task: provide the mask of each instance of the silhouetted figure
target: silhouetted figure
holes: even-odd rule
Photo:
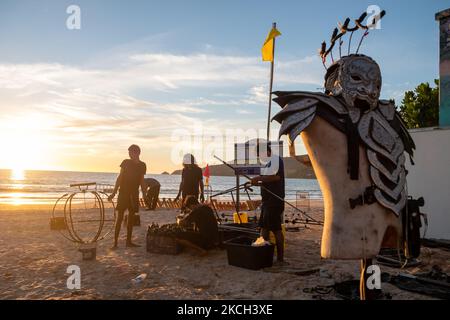
[[[196,164],[194,156],[191,154],[186,154],[183,158],[183,162],[182,181],[181,181],[178,194],[175,200],[179,199],[180,195],[182,195],[183,204],[187,196],[192,196],[196,199],[198,199],[200,193],[200,201],[204,203],[204,191],[203,176],[202,169]]]
[[[188,231],[178,234],[176,239],[184,246],[192,248],[196,250],[202,254],[206,254],[206,250],[213,248],[219,243],[219,234],[217,220],[213,211],[211,208],[205,205],[199,204],[198,200],[193,196],[187,196],[182,208],[183,214],[178,217],[178,223],[186,228]]]
[[[153,178],[145,178],[144,181],[146,185],[146,191],[144,199],[145,202],[148,210],[155,210],[156,208],[159,196],[161,184],[155,179]]]
[[[117,206],[116,207],[118,214],[115,226],[114,249],[118,247],[118,239],[125,211],[128,210],[127,236],[126,245],[128,247],[137,247],[140,245],[133,244],[132,239],[133,223],[135,218],[135,214],[139,212],[139,186],[141,186],[142,193],[145,194],[145,189],[144,176],[146,173],[146,164],[139,159],[141,151],[138,145],[131,145],[128,149],[130,158],[123,161],[120,166],[121,170],[116,182],[113,193],[109,196],[109,200],[113,200],[118,190],[119,192]]]
[[[262,186],[261,191],[262,204],[261,205],[261,215],[259,221],[259,225],[261,229],[261,235],[265,240],[269,241],[270,237],[270,231],[272,231],[275,237],[277,249],[277,264],[282,265],[286,264],[284,261],[284,236],[282,230],[282,226],[284,214],[285,183],[284,168],[284,163],[281,157],[277,155],[272,155],[272,151],[269,145],[267,147],[267,155],[270,160],[262,170],[260,176],[252,178],[251,183],[256,186]]]

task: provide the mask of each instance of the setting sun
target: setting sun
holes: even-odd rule
[[[0,133],[4,139],[0,140],[0,150],[2,150],[2,157],[0,167],[8,168],[12,170],[12,177],[16,180],[23,180],[23,170],[28,169],[37,168],[47,159],[44,151],[46,149],[46,137],[43,135],[42,122],[32,116],[26,118],[11,118],[1,122],[1,126]]]
[[[21,181],[25,179],[25,171],[21,168],[15,168],[11,169],[11,179],[17,181]]]

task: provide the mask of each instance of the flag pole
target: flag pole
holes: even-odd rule
[[[274,37],[273,40],[273,49],[272,56],[273,58],[271,62],[270,84],[269,89],[269,102],[268,111],[267,130],[267,142],[271,141],[270,140],[270,126],[271,114],[272,94],[273,83],[274,69],[274,61],[275,55],[274,57],[275,51],[275,43],[276,39]],[[276,22],[273,23],[273,28],[276,28]]]

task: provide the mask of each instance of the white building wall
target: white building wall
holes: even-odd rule
[[[415,165],[411,166],[408,159],[406,168],[410,172],[407,176],[408,193],[415,198],[423,196],[425,200],[425,205],[421,210],[428,215],[429,224],[426,238],[450,239],[450,128],[427,128],[410,130],[410,133],[416,144],[416,150],[414,156]]]

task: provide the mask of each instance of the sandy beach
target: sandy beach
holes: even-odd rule
[[[109,250],[113,241],[109,238],[98,244],[97,261],[83,261],[81,255],[73,244],[66,240],[56,231],[50,231],[49,222],[51,211],[47,208],[1,207],[0,212],[0,299],[320,299],[338,299],[333,293],[320,295],[304,292],[304,288],[311,288],[319,285],[328,286],[341,281],[359,278],[359,261],[333,261],[320,259],[320,245],[321,227],[314,226],[295,232],[287,232],[286,241],[286,256],[291,266],[257,271],[246,270],[228,265],[226,251],[218,249],[210,251],[207,256],[201,257],[188,250],[176,256],[152,254],[146,252],[145,247],[146,226],[154,222],[161,224],[174,222],[178,212],[174,210],[141,211],[142,226],[134,229],[135,242],[142,244],[141,248],[124,248],[125,234],[123,230],[118,251]],[[428,270],[436,263],[449,272],[450,253],[441,250],[424,248],[422,256],[423,266],[401,271],[414,272]],[[66,271],[69,265],[79,265],[81,270],[81,290],[67,290],[66,282],[69,275]],[[383,283],[383,291],[391,294],[393,299],[430,299],[429,297],[400,290],[394,286]],[[320,268],[320,272],[302,276],[292,274],[292,270],[312,270]],[[141,273],[149,275],[144,281],[136,285],[130,281]],[[400,270],[382,267],[382,271],[396,274]]]

